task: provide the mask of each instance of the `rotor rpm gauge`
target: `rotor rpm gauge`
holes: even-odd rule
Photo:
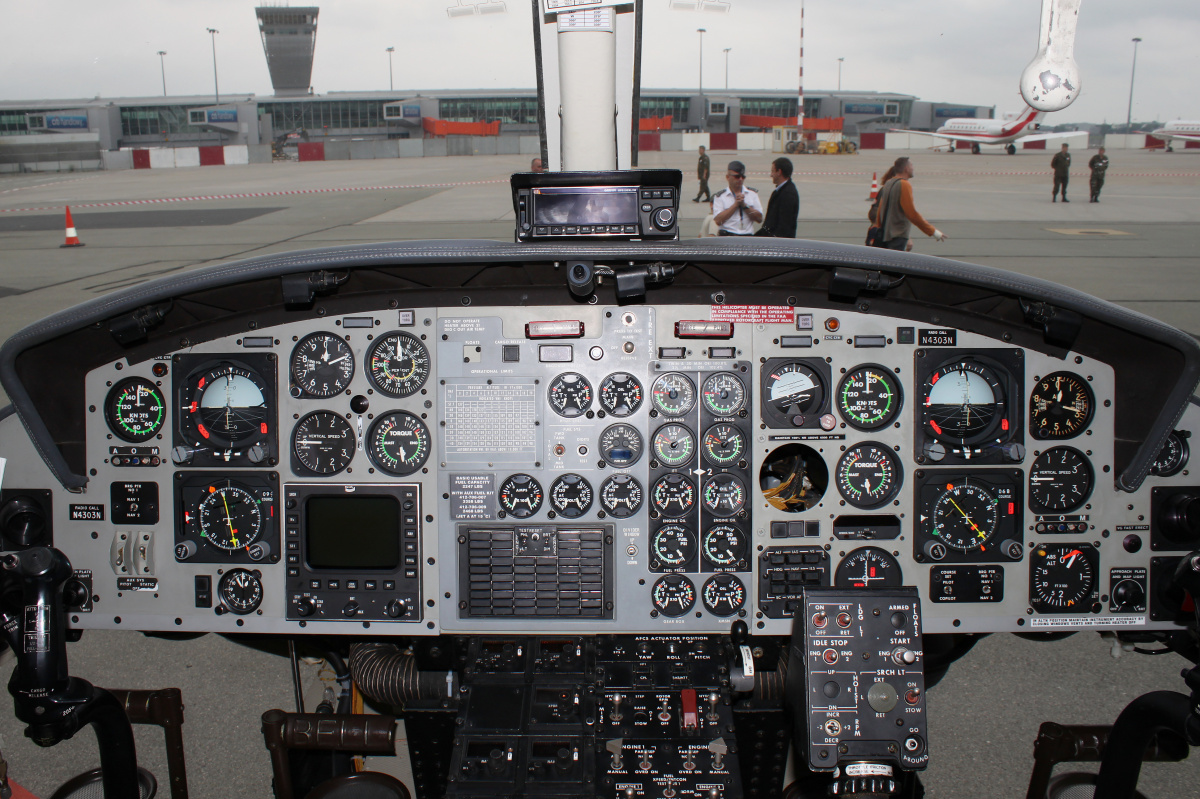
[[[899,459],[891,448],[877,442],[863,442],[850,447],[840,458],[836,467],[836,482],[840,493],[849,504],[861,509],[877,508],[891,501],[899,491],[902,478],[902,467]]]
[[[623,468],[633,465],[640,459],[643,448],[643,441],[641,435],[634,426],[624,423],[619,423],[610,426],[603,431],[599,440],[601,456],[609,464],[617,468]]]
[[[1005,422],[1006,404],[1005,391],[999,377],[991,368],[976,360],[967,358],[955,361],[933,372],[923,386],[921,415],[923,423],[931,435],[940,441],[961,446],[967,446],[983,441]]]
[[[420,469],[428,458],[431,448],[430,433],[422,421],[415,416],[404,412],[393,412],[377,418],[368,431],[368,453],[374,464],[387,473],[398,476],[408,475]]]
[[[1096,601],[1098,573],[1096,551],[1089,544],[1067,544],[1038,545],[1030,550],[1029,603],[1034,610],[1041,613],[1088,613]]]
[[[696,446],[694,435],[686,426],[676,423],[670,423],[659,428],[655,433],[652,441],[652,445],[655,455],[661,463],[670,468],[681,466],[690,462],[694,455]]]
[[[590,508],[593,501],[593,491],[591,486],[585,478],[578,474],[570,473],[558,477],[552,484],[550,491],[550,502],[554,511],[566,518],[572,519],[582,517]]]
[[[339,394],[349,386],[355,371],[354,356],[348,343],[342,337],[326,332],[318,332],[306,336],[298,342],[291,355],[291,376],[295,394],[321,398],[327,398]]]
[[[536,479],[527,474],[515,474],[510,476],[501,484],[498,494],[499,503],[504,511],[515,518],[527,518],[537,513],[543,502],[544,496],[542,487]]]
[[[237,568],[229,570],[222,575],[218,583],[218,595],[225,610],[238,615],[247,615],[258,609],[263,599],[263,586],[260,578],[256,573],[246,569]]]
[[[641,507],[643,500],[643,490],[641,484],[632,476],[628,474],[616,474],[611,476],[602,483],[600,490],[600,499],[603,509],[615,518],[627,518],[633,516]]]
[[[702,440],[702,451],[705,458],[714,465],[720,467],[727,467],[736,463],[742,458],[746,448],[746,441],[745,436],[739,428],[729,423],[719,423],[709,428],[705,433]]]
[[[1094,395],[1086,380],[1079,375],[1069,372],[1058,372],[1042,378],[1033,390],[1030,399],[1030,432],[1040,439],[1067,439],[1078,435],[1084,431],[1090,423],[1093,415],[1095,402]]]
[[[979,549],[988,544],[999,523],[999,502],[995,494],[984,485],[971,482],[969,478],[963,478],[946,484],[932,507],[932,536],[948,547],[963,552]]]
[[[696,488],[692,480],[685,475],[678,473],[669,473],[659,478],[654,484],[651,490],[652,507],[665,517],[680,517],[686,515],[695,506],[696,498]]]
[[[166,399],[160,389],[152,382],[143,378],[131,378],[119,383],[110,390],[105,402],[105,415],[110,429],[120,438],[131,443],[139,443],[154,437],[162,428],[165,418]]]
[[[1083,505],[1090,496],[1093,488],[1093,470],[1086,456],[1077,450],[1069,447],[1054,447],[1038,455],[1029,470],[1029,490],[1030,506],[1036,512],[1056,514],[1071,513]]]
[[[746,490],[741,480],[730,474],[719,474],[709,477],[704,483],[701,494],[704,508],[714,516],[725,517],[734,516],[743,509],[746,499]]]
[[[810,365],[801,361],[784,361],[764,370],[763,391],[765,409],[777,424],[792,426],[802,426],[808,417],[820,412],[825,403],[826,385],[824,378]]]
[[[321,410],[308,414],[297,423],[293,431],[292,440],[293,451],[299,464],[310,472],[320,475],[331,475],[339,473],[349,466],[355,453],[356,437],[350,422],[337,413]]]
[[[200,538],[219,549],[229,552],[248,549],[258,538],[262,530],[263,518],[259,500],[246,488],[228,479],[207,486],[197,508],[197,522]]]
[[[724,417],[736,415],[744,408],[746,400],[746,391],[745,386],[739,377],[731,373],[725,372],[719,372],[707,378],[703,383],[701,394],[704,407],[716,416]]]
[[[877,547],[862,547],[849,553],[841,562],[837,568],[834,579],[835,586],[841,588],[872,588],[901,586],[903,582],[902,570],[897,560],[884,549]]]
[[[366,356],[367,375],[371,383],[381,392],[392,397],[401,398],[413,395],[423,387],[431,371],[430,354],[424,344],[414,336],[401,332],[392,332],[379,337],[372,345]]]
[[[652,553],[658,565],[651,564],[653,568],[676,568],[687,565],[694,557],[696,550],[696,541],[694,533],[682,524],[666,524],[654,534],[651,544]]]
[[[722,573],[713,576],[706,581],[701,592],[702,601],[705,608],[714,615],[721,617],[732,616],[742,610],[746,601],[746,589],[740,579],[733,574]]]
[[[672,618],[682,616],[691,610],[695,603],[696,597],[695,585],[685,576],[678,574],[668,574],[656,581],[651,591],[651,598],[654,609],[659,613]]]
[[[730,524],[717,524],[707,530],[704,535],[702,542],[702,553],[706,561],[717,567],[723,568],[734,567],[745,559],[747,544],[745,536],[738,528]]]
[[[642,386],[636,377],[627,373],[619,372],[608,376],[601,382],[599,393],[600,406],[609,414],[619,417],[626,417],[631,415],[639,409],[644,399]]]
[[[891,423],[899,411],[902,403],[902,390],[892,371],[882,366],[867,365],[857,367],[845,375],[840,382],[836,394],[836,404],[843,419],[857,430],[868,431],[879,429]]]
[[[696,388],[690,379],[684,375],[677,373],[668,373],[657,378],[653,384],[651,393],[653,405],[659,412],[669,416],[678,416],[686,414],[694,407],[696,398]]]
[[[548,391],[548,400],[553,410],[562,417],[573,418],[584,415],[589,409],[593,400],[592,387],[585,377],[577,373],[565,373],[557,376],[551,381]]]

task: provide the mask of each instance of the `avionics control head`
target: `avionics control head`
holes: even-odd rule
[[[510,178],[516,220],[515,241],[524,242],[547,240],[678,240],[678,211],[682,174],[679,170],[652,170],[596,172],[516,173]]]

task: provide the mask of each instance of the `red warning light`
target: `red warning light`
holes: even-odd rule
[[[1015,503],[1011,502],[1008,505],[1008,512],[1007,510],[1008,515],[1015,515]]]
[[[1002,420],[1001,425],[1002,430],[1007,431],[1009,430],[1009,422],[1007,418]]]

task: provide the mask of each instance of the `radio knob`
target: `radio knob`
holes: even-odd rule
[[[1133,580],[1126,579],[1119,582],[1112,592],[1112,599],[1118,610],[1125,611],[1132,611],[1144,605],[1145,599],[1145,592],[1141,585]]]
[[[357,614],[359,609],[359,605],[356,601],[350,600],[343,608],[341,613],[348,618],[354,618]]]
[[[303,596],[297,602],[297,606],[296,611],[298,616],[305,617],[312,616],[316,610],[314,598],[310,596]]]
[[[670,229],[674,225],[675,219],[675,214],[672,208],[667,207],[663,207],[654,212],[652,219],[653,224],[657,229],[665,231]]]
[[[407,606],[402,600],[393,600],[386,605],[384,610],[386,615],[390,618],[399,618],[405,615],[407,611]]]

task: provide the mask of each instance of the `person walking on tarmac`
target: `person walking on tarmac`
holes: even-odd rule
[[[1106,171],[1109,165],[1109,160],[1105,153],[1105,147],[1100,147],[1097,154],[1090,159],[1088,165],[1091,170],[1090,183],[1090,187],[1091,195],[1090,202],[1094,203],[1098,202],[1099,195],[1104,184]]]
[[[915,173],[914,165],[909,157],[900,157],[893,164],[894,175],[879,191],[879,208],[877,212],[878,225],[882,228],[881,239],[883,248],[901,251],[907,251],[912,224],[916,225],[922,232],[940,242],[949,237],[926,221],[915,209],[910,181]]]
[[[1053,157],[1051,164],[1054,171],[1054,180],[1052,198],[1052,202],[1057,202],[1057,197],[1061,187],[1063,203],[1069,202],[1067,195],[1067,189],[1071,159],[1068,149],[1069,144],[1063,143],[1060,152]]]
[[[744,187],[745,167],[742,162],[735,160],[729,163],[726,176],[729,188],[718,192],[713,199],[714,221],[719,228],[719,236],[753,236],[755,224],[763,221],[763,207],[756,189]]]
[[[710,159],[705,150],[705,146],[700,146],[697,174],[699,182],[699,188],[698,193],[692,202],[700,203],[702,194],[705,202],[712,202],[712,196],[709,189],[708,182],[710,175]]]

